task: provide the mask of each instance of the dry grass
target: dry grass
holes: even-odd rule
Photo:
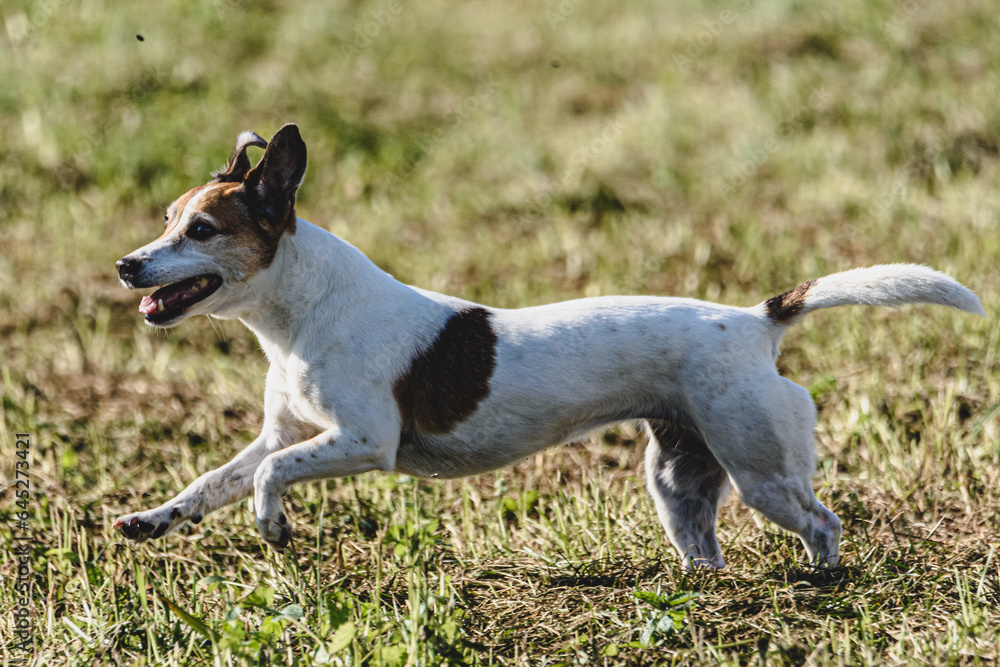
[[[132,7],[23,0],[0,8],[0,137],[0,343],[3,578],[0,663],[169,665],[316,664],[754,664],[876,665],[981,664],[1000,660],[1000,443],[997,300],[1000,277],[1000,60],[993,4],[971,0],[944,4],[847,1],[820,11],[793,3],[444,3],[175,2]],[[470,480],[441,482],[378,474],[294,488],[286,502],[296,531],[296,553],[279,559],[262,549],[246,506],[232,507],[175,537],[133,549],[109,528],[119,514],[159,504],[239,450],[259,429],[265,362],[239,324],[194,320],[166,334],[151,333],[138,321],[137,298],[117,287],[112,262],[156,234],[163,207],[222,163],[240,129],[268,135],[287,120],[300,123],[312,157],[298,212],[349,240],[404,281],[505,307],[611,293],[675,294],[749,305],[823,272],[883,262],[914,261],[944,269],[978,291],[990,316],[986,320],[932,308],[819,312],[786,337],[781,371],[813,392],[819,407],[817,493],[845,522],[843,568],[817,573],[803,564],[800,544],[730,500],[722,512],[720,533],[729,567],[720,573],[681,573],[642,488],[642,438],[628,427]],[[22,511],[15,496],[16,433],[30,433],[31,496]],[[17,548],[24,543],[31,646],[18,645]]]

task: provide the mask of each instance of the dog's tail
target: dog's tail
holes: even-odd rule
[[[927,267],[909,264],[893,264],[851,270],[808,281],[789,291],[769,299],[756,307],[771,323],[787,327],[793,325],[806,314],[815,310],[846,305],[898,306],[911,303],[930,303],[944,305],[983,316],[985,312],[975,294],[950,277]]]

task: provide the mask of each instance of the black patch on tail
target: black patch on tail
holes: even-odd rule
[[[803,310],[806,294],[816,281],[809,280],[789,291],[767,300],[765,304],[769,318],[776,323],[783,324],[795,318]]]
[[[479,403],[490,394],[489,382],[495,369],[497,337],[491,325],[489,312],[482,308],[471,308],[453,313],[432,344],[413,359],[407,372],[394,382],[393,393],[402,417],[403,440],[412,439],[413,431],[436,434],[447,433],[456,425],[474,413]]]

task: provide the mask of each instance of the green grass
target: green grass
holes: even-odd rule
[[[122,665],[755,664],[876,665],[981,664],[1000,660],[1000,329],[996,325],[1000,281],[1000,55],[993,2],[932,3],[850,0],[820,9],[798,2],[581,3],[239,2],[113,4],[100,0],[11,0],[0,7],[0,468],[4,482],[0,512],[0,665]],[[539,455],[508,470],[459,481],[423,481],[383,474],[295,487],[285,503],[296,531],[295,552],[279,558],[263,549],[245,504],[226,509],[173,537],[134,548],[110,529],[117,515],[159,504],[248,444],[260,428],[265,360],[240,324],[199,318],[165,334],[149,331],[137,313],[138,297],[118,287],[113,261],[157,236],[164,207],[225,162],[237,132],[251,128],[266,137],[290,120],[299,123],[312,158],[298,204],[300,215],[339,234],[403,281],[508,308],[597,294],[672,294],[749,305],[825,272],[884,262],[919,261],[948,272],[978,291],[989,318],[930,308],[819,312],[785,338],[781,371],[812,391],[819,406],[817,495],[845,521],[842,569],[809,571],[797,541],[730,500],[719,527],[728,567],[722,572],[682,574],[642,487],[642,436],[629,428]],[[26,543],[31,641],[27,651],[16,645],[18,546]],[[15,495],[16,433],[30,433],[31,496],[23,509]]]

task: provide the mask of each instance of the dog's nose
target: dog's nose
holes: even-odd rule
[[[124,280],[128,280],[135,277],[141,266],[141,261],[128,256],[126,256],[116,262],[116,266],[120,276]]]

